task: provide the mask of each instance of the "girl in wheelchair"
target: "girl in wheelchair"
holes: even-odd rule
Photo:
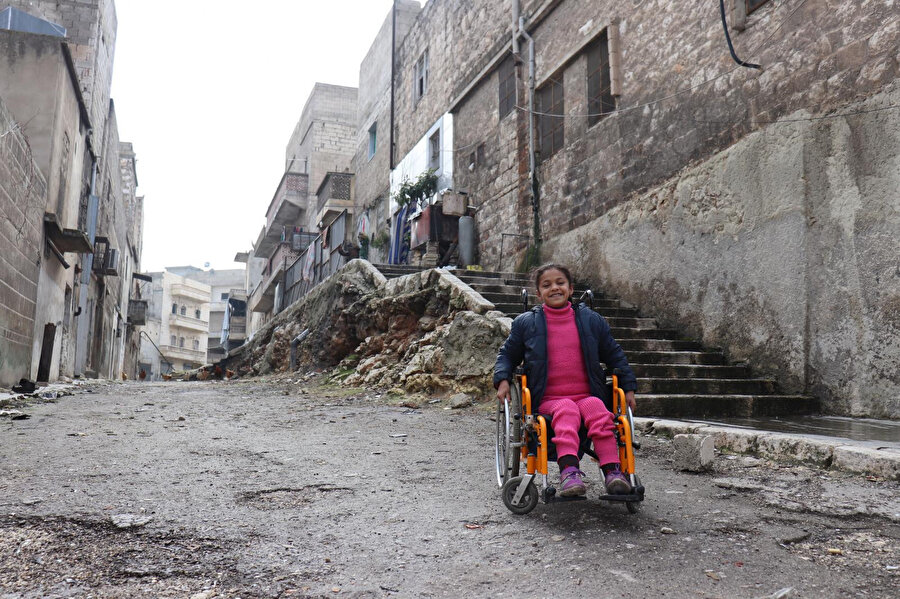
[[[613,416],[603,400],[609,393],[601,361],[611,370],[618,370],[619,386],[624,390],[627,406],[635,410],[636,379],[621,348],[614,338],[606,320],[584,304],[570,302],[574,290],[572,275],[567,267],[548,263],[536,270],[534,277],[538,297],[542,304],[518,316],[513,322],[509,336],[499,351],[492,381],[501,400],[508,398],[515,368],[523,361],[528,377],[532,403],[538,413],[551,416],[560,475],[559,497],[585,496],[584,474],[579,468],[579,431],[583,420],[593,444],[608,495],[625,495],[633,491],[628,478],[621,473]]]

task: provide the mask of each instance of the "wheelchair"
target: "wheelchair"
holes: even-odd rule
[[[504,505],[515,514],[528,514],[541,500],[545,503],[586,500],[586,496],[566,497],[557,496],[555,487],[551,486],[548,471],[548,463],[556,461],[556,451],[551,439],[553,435],[551,417],[533,412],[530,391],[527,385],[527,374],[520,365],[514,373],[509,398],[497,401],[496,422],[496,447],[495,456],[497,480]],[[611,411],[613,415],[621,469],[632,485],[632,493],[625,495],[601,495],[599,500],[623,503],[629,513],[636,513],[644,497],[644,488],[635,471],[634,449],[639,449],[640,445],[633,437],[633,414],[625,399],[625,393],[618,385],[618,370],[608,380],[612,402]],[[586,454],[596,460],[597,456],[588,437],[586,428],[582,425],[580,435],[579,460]],[[527,305],[527,290],[522,290],[523,302]],[[592,295],[589,289],[586,293],[592,307]],[[521,472],[523,464],[526,471]]]

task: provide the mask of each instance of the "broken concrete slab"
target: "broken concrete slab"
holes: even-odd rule
[[[674,456],[674,465],[676,469],[684,471],[699,472],[710,470],[715,460],[715,448],[714,437],[710,435],[688,434],[678,434],[673,438]]]

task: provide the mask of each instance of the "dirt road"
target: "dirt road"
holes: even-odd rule
[[[900,597],[900,494],[897,483],[731,456],[718,456],[713,473],[698,475],[673,471],[670,440],[647,437],[637,459],[648,496],[638,515],[594,500],[538,507],[527,516],[514,516],[503,507],[493,475],[493,424],[485,407],[453,410],[419,397],[420,409],[399,404],[406,399],[282,379],[223,382],[111,384],[79,388],[73,396],[21,409],[30,419],[0,419],[0,598],[66,597],[676,597]],[[585,461],[592,496],[598,494],[596,469]]]

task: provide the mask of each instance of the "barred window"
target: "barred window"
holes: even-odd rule
[[[511,112],[515,105],[516,101],[515,61],[512,55],[508,55],[500,64],[498,68],[499,92],[499,118],[502,119]]]
[[[556,78],[551,78],[536,94],[537,103],[539,139],[540,141],[540,159],[544,160],[550,157],[563,147],[564,141],[564,101],[562,73]]]
[[[611,92],[611,81],[609,55],[609,49],[607,33],[605,31],[587,47],[587,78],[588,100],[588,125],[591,126],[598,122],[605,116],[615,110],[615,100]]]

